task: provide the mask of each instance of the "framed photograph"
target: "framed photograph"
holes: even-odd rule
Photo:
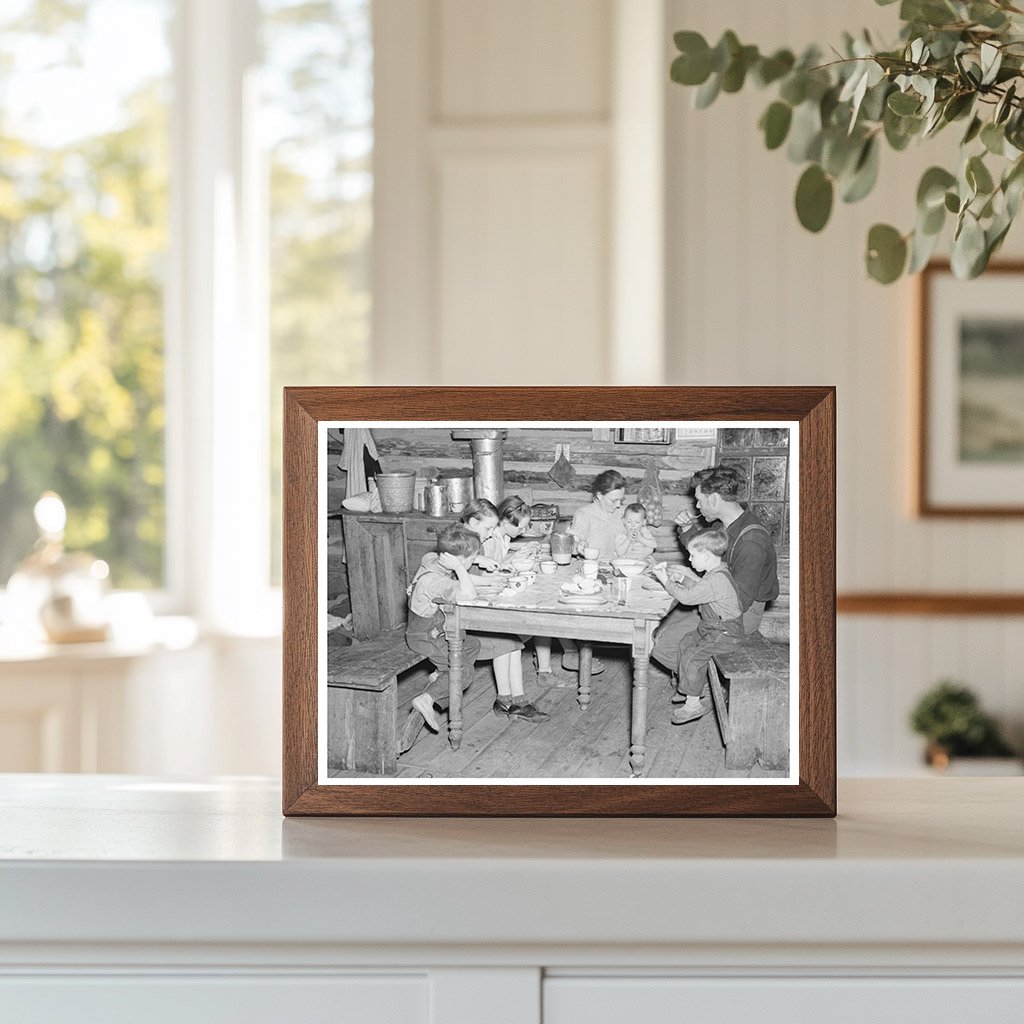
[[[1024,304],[1020,301],[1024,284],[1024,263],[992,264],[979,279],[958,281],[947,263],[933,263],[922,272],[919,288],[919,384],[916,509],[920,516],[1024,516]]]
[[[289,815],[522,816],[835,815],[835,394],[832,388],[389,388],[286,388],[284,407],[284,813]],[[622,430],[670,440],[636,452],[616,440]]]

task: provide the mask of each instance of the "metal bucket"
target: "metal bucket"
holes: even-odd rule
[[[428,484],[424,489],[423,493],[424,499],[424,511],[428,516],[439,517],[444,515],[447,510],[447,503],[445,490],[440,484]]]
[[[414,508],[415,485],[416,475],[412,472],[383,472],[375,474],[375,478],[378,488],[382,511],[387,512],[403,512],[410,511]]]
[[[441,473],[438,478],[438,483],[445,488],[449,509],[453,512],[461,512],[466,503],[472,500],[474,496],[474,489],[473,470],[448,470]]]

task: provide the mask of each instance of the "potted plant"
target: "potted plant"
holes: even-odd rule
[[[674,34],[679,56],[671,63],[672,80],[696,88],[696,107],[707,107],[722,93],[735,93],[751,82],[776,93],[758,123],[769,151],[785,146],[789,160],[806,166],[796,187],[795,206],[800,224],[815,233],[828,223],[837,193],[847,204],[864,199],[877,183],[883,144],[897,151],[957,124],[962,133],[957,166],[928,168],[919,182],[913,226],[908,231],[878,223],[869,230],[866,253],[867,273],[884,285],[923,268],[935,251],[945,224],[954,222],[950,265],[961,279],[978,276],[1001,245],[1024,198],[1024,0],[900,0],[898,42],[879,46],[866,31],[855,37],[848,33],[828,52],[813,46],[798,57],[787,48],[765,55],[727,30],[713,47],[698,32],[682,31]],[[875,0],[882,7],[896,0]]]
[[[1011,758],[1015,754],[1003,737],[995,720],[981,709],[978,698],[970,688],[951,680],[943,680],[921,697],[910,716],[912,730],[926,738],[925,760],[932,768],[948,770],[954,758]]]

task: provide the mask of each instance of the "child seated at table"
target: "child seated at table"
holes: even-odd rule
[[[507,568],[511,558],[511,542],[527,533],[531,523],[531,508],[519,495],[511,495],[500,501],[495,510],[498,518],[495,526],[489,536],[483,542],[482,554],[496,562],[499,568]],[[539,545],[535,543],[517,548],[517,552],[522,554],[535,553]]]
[[[492,541],[499,525],[499,512],[489,499],[477,498],[466,503],[459,521],[480,539],[481,548],[472,561],[482,571],[492,572],[499,567],[499,562],[488,551],[488,546]]]
[[[731,574],[723,559],[728,543],[728,536],[723,529],[695,535],[686,546],[695,573],[685,568],[677,579],[669,578],[664,565],[655,568],[655,573],[670,595],[683,604],[699,606],[699,623],[696,629],[684,635],[678,643],[656,642],[651,657],[676,673],[678,697],[673,697],[673,703],[683,702],[672,714],[672,724],[683,724],[700,718],[708,711],[708,705],[700,700],[708,681],[708,667],[713,655],[735,650],[743,643],[744,632],[739,600]]]
[[[476,589],[468,570],[481,546],[479,535],[461,525],[453,524],[438,537],[437,551],[425,554],[409,589],[409,612],[406,636],[409,647],[429,659],[437,667],[438,675],[428,680],[427,688],[413,700],[412,705],[434,733],[441,730],[434,708],[447,709],[449,701],[448,645],[445,637],[442,604],[476,598]],[[463,635],[464,674],[463,691],[473,680],[475,661],[493,661],[498,696],[493,705],[493,713],[535,722],[546,720],[549,716],[534,706],[524,695],[521,660],[522,641],[514,637],[486,633]]]
[[[505,568],[510,562],[511,541],[522,536],[528,531],[531,521],[531,508],[519,495],[510,495],[497,505],[498,523],[491,535],[484,543],[483,554],[495,560],[499,568]],[[537,676],[550,676],[552,672],[550,661],[551,637],[534,637],[534,647]],[[518,549],[522,554],[536,554],[540,544],[531,544]],[[530,636],[520,636],[524,643],[530,640]]]
[[[615,548],[617,557],[644,560],[656,550],[656,541],[647,526],[647,514],[645,506],[638,502],[627,505],[623,511],[623,522],[626,532],[615,538]]]

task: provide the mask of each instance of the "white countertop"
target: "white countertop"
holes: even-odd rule
[[[283,819],[276,782],[236,779],[190,782],[110,776],[8,776],[0,776],[0,943],[167,941],[413,944],[688,943],[910,943],[1024,946],[1024,780],[963,778],[842,781],[839,790],[839,818],[832,820],[556,819]]]

